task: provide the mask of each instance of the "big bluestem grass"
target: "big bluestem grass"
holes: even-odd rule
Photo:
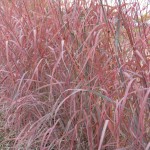
[[[148,150],[150,147],[150,114],[149,116],[150,107],[150,26],[147,22],[148,14],[146,18],[141,12],[149,13],[148,6],[140,11],[138,1],[131,3],[116,1],[116,5],[110,6],[106,1],[98,0],[86,2],[82,0],[78,0],[71,2],[68,0],[61,1],[43,0],[1,0],[0,3],[0,102],[0,149],[17,149],[64,150],[112,150],[117,149]]]

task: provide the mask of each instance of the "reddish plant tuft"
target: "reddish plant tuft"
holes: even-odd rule
[[[110,5],[107,0],[93,0],[86,2],[86,0],[75,0],[71,2],[68,0],[63,1],[59,0],[1,0],[0,3],[0,100],[0,149],[55,150],[119,150],[123,149],[134,150],[150,150],[150,144],[150,85],[150,26],[148,18],[150,18],[148,6],[142,9],[139,9],[140,2],[132,3],[128,3],[117,0],[114,5]]]

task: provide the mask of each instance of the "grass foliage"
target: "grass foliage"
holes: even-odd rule
[[[87,2],[84,0],[74,0],[72,4],[67,0],[62,1],[60,0],[1,0],[0,3],[0,149],[53,150],[149,150],[150,146],[150,63],[150,25],[146,23],[141,10],[139,10],[139,3],[129,3],[116,1],[116,5],[112,6],[108,5],[107,1],[99,0],[94,0]],[[147,14],[150,13],[146,6],[145,10]]]

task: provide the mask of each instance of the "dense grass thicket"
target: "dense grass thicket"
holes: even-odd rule
[[[116,1],[116,5],[111,6],[105,0],[92,0],[87,2],[84,0],[75,0],[71,3],[67,0],[0,0],[0,149],[5,150],[98,150],[150,150],[150,25],[148,24],[149,14],[148,6],[140,10],[139,2],[131,3],[121,2],[121,0]]]

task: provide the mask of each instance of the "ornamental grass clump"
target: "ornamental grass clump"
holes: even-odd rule
[[[0,3],[0,103],[0,149],[53,150],[119,150],[123,149],[134,150],[149,150],[150,146],[150,75],[150,24],[148,23],[149,15],[148,5],[141,10],[139,1],[128,3],[117,0],[114,5],[110,5],[109,1],[95,0],[96,1],[75,0],[71,2],[68,0],[61,1],[45,0],[1,0]]]

